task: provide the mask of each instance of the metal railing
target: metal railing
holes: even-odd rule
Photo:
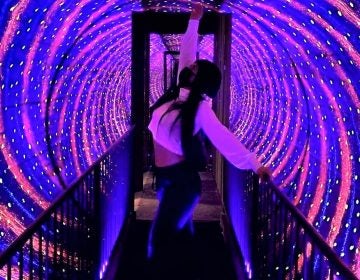
[[[308,222],[306,218],[293,204],[280,189],[270,182],[259,184],[256,179],[248,191],[253,193],[253,226],[254,230],[253,241],[253,256],[259,256],[255,259],[256,274],[262,279],[344,279],[349,280],[358,278],[353,273],[342,261],[335,252],[312,225]]]
[[[335,252],[308,221],[305,217],[282,192],[271,182],[259,184],[258,177],[251,172],[238,170],[226,164],[226,178],[225,183],[226,191],[224,197],[225,208],[231,224],[231,230],[241,252],[242,266],[246,271],[248,279],[315,279],[319,280],[326,279],[341,279],[352,280],[358,279],[355,275],[342,261]]]
[[[105,154],[94,163],[46,210],[0,255],[0,276],[9,279],[99,279],[100,262],[101,226],[100,217],[101,213],[100,198],[104,188],[104,182],[109,172],[108,167],[110,159],[110,153],[119,145],[120,141],[111,146]]]

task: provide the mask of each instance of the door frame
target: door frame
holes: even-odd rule
[[[131,123],[134,127],[134,140],[132,176],[134,192],[143,189],[143,179],[144,165],[146,158],[146,151],[145,142],[148,136],[146,127],[149,122],[149,73],[150,67],[149,63],[150,43],[150,33],[167,34],[183,34],[186,30],[190,13],[163,13],[151,11],[132,12],[132,46],[131,101]],[[227,127],[229,123],[230,93],[231,73],[231,45],[232,19],[231,14],[226,13],[206,12],[201,20],[199,28],[199,34],[214,34],[214,61],[218,66],[222,74],[222,83],[218,94],[213,103],[213,108],[220,121]],[[223,198],[223,187],[224,163],[223,159],[217,151],[214,161],[215,170],[214,171],[217,185],[220,192]]]

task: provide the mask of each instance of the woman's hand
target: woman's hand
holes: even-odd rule
[[[261,181],[265,181],[265,182],[273,180],[272,179],[272,172],[268,167],[262,166],[256,171],[256,172],[259,177],[260,177]]]
[[[193,9],[191,13],[190,19],[193,19],[200,20],[203,14],[203,9],[204,11],[202,4],[198,3],[194,3],[196,4],[193,4]]]

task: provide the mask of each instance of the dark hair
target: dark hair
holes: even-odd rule
[[[208,96],[212,98],[216,97],[218,91],[220,87],[221,81],[221,73],[219,69],[216,64],[207,60],[206,60],[201,59],[196,61],[196,62],[198,66],[198,70],[197,74],[193,83],[193,87],[197,87],[201,94],[204,93]]]
[[[174,110],[179,110],[179,114],[172,125],[171,131],[177,121],[180,119],[181,123],[181,137],[182,149],[184,153],[185,159],[191,158],[192,146],[192,140],[195,123],[195,116],[200,103],[203,99],[202,94],[205,94],[212,98],[215,97],[220,87],[221,81],[221,73],[218,67],[210,61],[201,59],[196,61],[198,66],[198,70],[190,90],[189,96],[186,101],[180,102],[174,102],[162,116],[159,122],[159,125],[164,116],[168,113]],[[177,86],[171,88],[162,96],[158,100],[150,109],[150,113],[165,103],[178,98],[180,88]]]

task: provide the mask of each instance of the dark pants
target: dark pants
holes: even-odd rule
[[[192,218],[193,211],[200,197],[201,191],[201,182],[200,177],[197,171],[190,168],[184,163],[180,163],[169,167],[156,168],[156,186],[159,202],[159,207],[156,216],[153,221],[149,236],[148,249],[148,258],[152,267],[152,274],[155,275],[154,279],[177,279],[176,275],[181,279],[179,272],[183,272],[190,269],[189,265],[194,262],[193,258],[197,255],[194,247],[194,232]]]

